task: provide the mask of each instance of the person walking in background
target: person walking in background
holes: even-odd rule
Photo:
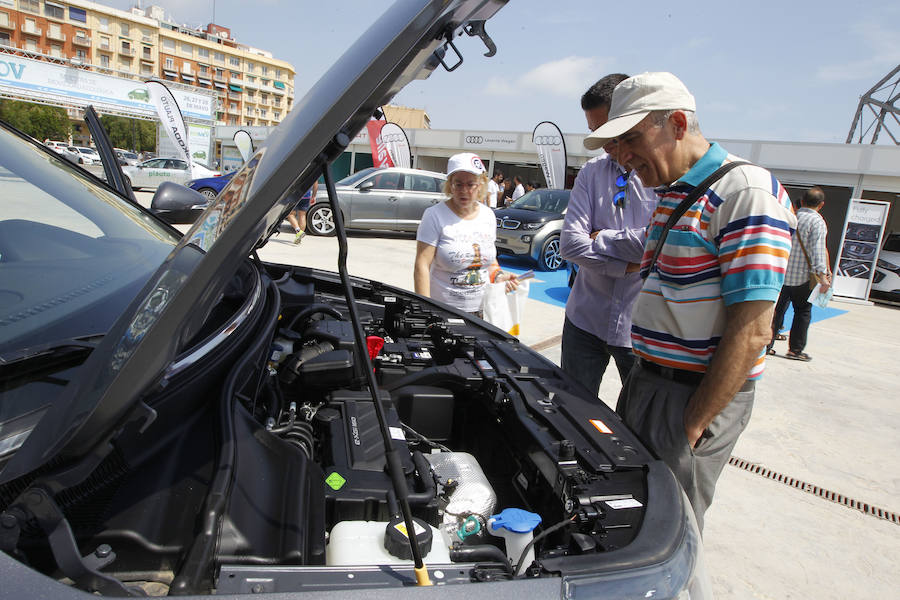
[[[488,183],[487,205],[491,208],[495,208],[498,206],[501,190],[500,184],[503,182],[503,173],[500,171],[496,171]]]
[[[316,195],[318,188],[318,180],[313,185],[301,198],[294,210],[290,212],[287,218],[295,233],[293,244],[300,244],[305,234],[306,224],[306,214],[312,198]]]
[[[493,211],[483,204],[487,194],[488,180],[481,158],[471,153],[461,153],[451,157],[448,162],[448,176],[443,190],[448,199],[425,210],[417,232],[417,247],[414,268],[414,285],[416,294],[430,297],[480,317],[483,294],[487,283],[505,281],[509,292],[519,286],[514,274],[501,271],[496,260],[496,222]]]
[[[820,292],[825,292],[831,287],[832,275],[828,266],[828,259],[826,245],[827,225],[820,213],[825,204],[825,193],[820,187],[815,186],[805,192],[800,201],[801,208],[797,211],[797,227],[792,239],[792,245],[782,289],[773,318],[772,337],[768,347],[768,354],[775,355],[774,343],[782,328],[787,305],[791,303],[794,312],[787,351],[785,358],[802,361],[808,361],[812,358],[804,352],[806,346],[812,306],[808,300],[811,290],[810,285],[814,277],[820,288]]]
[[[633,432],[670,467],[687,495],[702,532],[704,513],[713,500],[716,482],[751,414],[756,382],[764,370],[766,344],[770,339],[773,307],[782,286],[790,248],[790,232],[797,225],[788,194],[770,172],[758,166],[743,163],[703,137],[695,114],[696,102],[683,83],[670,73],[643,73],[620,82],[613,92],[608,121],[583,141],[591,151],[615,143],[619,162],[637,173],[644,184],[655,187],[660,200],[651,218],[640,268],[645,280],[632,314],[632,343],[637,360],[623,387],[616,410]]]
[[[525,192],[522,180],[520,178],[517,174],[513,179],[514,185],[515,185],[514,190],[512,193],[511,199],[513,202],[522,196]]]
[[[578,174],[571,192],[560,239],[560,252],[564,259],[577,265],[579,270],[566,303],[562,340],[561,368],[583,384],[596,397],[611,356],[615,362],[623,383],[635,362],[631,347],[631,312],[642,282],[636,267],[628,265],[639,263],[642,257],[646,227],[658,200],[654,191],[644,186],[636,174],[627,172],[617,161],[616,143],[606,145],[604,154],[587,162]],[[600,79],[582,96],[581,103],[590,131],[595,130],[607,121],[613,91],[616,85],[628,77],[624,74],[613,74]]]

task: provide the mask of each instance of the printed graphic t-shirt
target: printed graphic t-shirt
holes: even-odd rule
[[[430,272],[430,289],[431,297],[467,312],[480,311],[485,284],[489,282],[488,268],[495,260],[496,221],[493,211],[479,203],[476,217],[468,220],[460,218],[443,202],[429,208],[425,211],[417,232],[417,240],[437,248]]]

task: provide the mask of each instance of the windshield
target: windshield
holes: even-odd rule
[[[542,211],[556,213],[563,213],[567,206],[569,198],[569,191],[565,190],[538,189],[527,193],[510,205],[510,207],[514,208],[537,211]]]
[[[337,185],[346,186],[352,186],[370,174],[377,170],[375,167],[369,167],[351,175],[337,182]]]
[[[0,178],[3,182],[4,193],[0,210],[0,359],[57,339],[103,334],[146,281],[176,244],[173,234],[137,208],[54,154],[50,154],[0,127]]]

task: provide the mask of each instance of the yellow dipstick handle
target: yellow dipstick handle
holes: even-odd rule
[[[427,569],[424,564],[421,568],[414,568],[418,586],[434,586],[430,579]]]

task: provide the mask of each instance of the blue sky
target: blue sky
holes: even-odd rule
[[[604,2],[597,0],[512,0],[486,25],[499,50],[493,58],[483,58],[484,48],[476,38],[457,38],[465,62],[455,73],[436,72],[428,81],[411,83],[393,102],[426,110],[435,129],[463,129],[527,131],[543,120],[555,121],[564,132],[584,132],[586,127],[578,98],[595,79],[612,72],[671,71],[681,78],[696,97],[701,128],[708,138],[845,142],[860,96],[900,63],[900,3],[788,0],[745,3],[699,0],[677,9],[672,1],[646,0],[640,3]],[[230,27],[237,41],[266,50],[296,66],[295,92],[300,98],[359,34],[383,12],[388,3],[371,0],[252,0],[219,0],[215,2],[215,23]],[[191,1],[157,0],[177,22],[198,27],[212,21],[214,0]],[[107,0],[104,4],[126,9],[135,3],[128,0]]]

